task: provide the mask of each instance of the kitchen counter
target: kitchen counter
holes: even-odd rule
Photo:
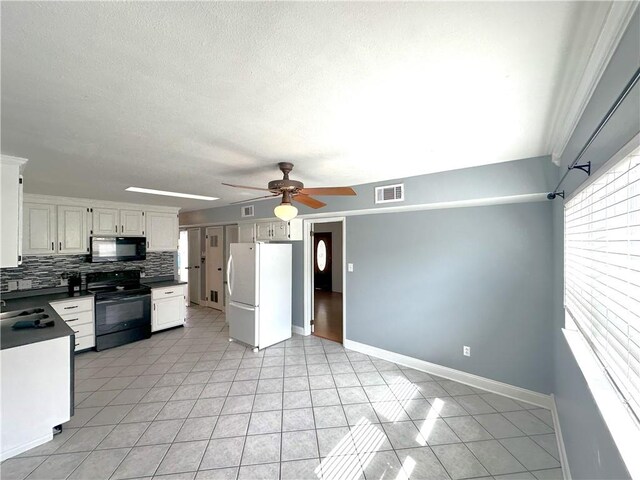
[[[35,295],[31,294],[25,296],[14,298],[9,298],[3,297],[6,303],[6,307],[2,306],[2,311],[11,311],[23,309],[40,307],[43,305],[47,305],[52,302],[75,298],[79,298],[93,296],[93,294],[86,291],[82,291],[73,295],[69,295],[68,290],[63,292],[38,294]]]
[[[33,297],[41,300],[28,304],[28,308],[41,308],[45,311],[41,312],[49,317],[40,321],[44,323],[51,320],[55,322],[55,326],[43,328],[32,328],[16,330],[11,328],[12,324],[26,317],[16,317],[4,319],[0,322],[0,350],[8,349],[22,346],[68,336],[74,336],[74,332],[62,319],[48,303],[44,302],[38,297]],[[11,307],[3,308],[3,311],[23,310],[26,307],[13,308],[13,303]],[[74,343],[74,337],[71,342],[72,346]]]
[[[161,280],[159,281],[151,281],[153,282],[145,281],[141,281],[141,283],[152,288],[159,288],[175,286],[181,285],[185,285],[188,283],[177,280]]]

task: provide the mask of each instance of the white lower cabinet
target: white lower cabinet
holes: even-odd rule
[[[152,332],[156,332],[165,329],[184,325],[186,313],[185,301],[186,297],[186,285],[176,285],[176,286],[157,288],[152,288]]]
[[[51,306],[75,333],[75,351],[83,350],[95,347],[94,301],[92,296],[85,298],[81,298],[65,300],[50,303]]]

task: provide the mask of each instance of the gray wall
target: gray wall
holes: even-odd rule
[[[341,293],[343,289],[342,286],[343,275],[342,268],[343,263],[342,254],[342,224],[339,222],[332,222],[328,223],[318,223],[314,224],[314,232],[328,232],[332,234],[332,250],[331,254],[332,258],[332,291]]]
[[[558,198],[554,203],[553,221],[554,229],[554,317],[553,341],[554,353],[554,390],[564,442],[573,479],[619,479],[630,477],[595,403],[583,376],[561,332],[564,322],[562,299],[563,277],[563,214],[562,201]],[[574,158],[640,64],[640,9],[634,16],[582,117],[563,156],[561,173]],[[640,86],[636,85],[633,91],[589,149],[583,160],[592,160],[592,167],[596,170],[634,136],[640,131]],[[586,175],[578,170],[570,173],[562,188],[569,194],[587,179]]]
[[[301,215],[321,212],[325,213],[382,207],[394,207],[402,205],[412,205],[484,198],[545,192],[556,179],[557,169],[546,156],[463,169],[388,181],[355,186],[357,197],[319,197],[329,205],[319,210],[314,210],[296,203]],[[180,226],[199,225],[247,220],[240,218],[241,204],[180,213]],[[393,203],[378,205],[374,204],[374,187],[401,182],[405,183],[405,201],[401,203]],[[278,200],[255,201],[255,219],[274,218],[273,208],[278,204]]]
[[[528,194],[544,192],[549,190],[557,175],[557,170],[548,157],[532,158],[408,178],[355,186],[358,195],[354,197],[324,197],[328,205],[321,210],[322,213],[338,212],[349,210],[377,208],[381,206],[374,203],[374,190],[375,186],[403,182],[405,185],[405,201],[400,204],[396,203],[387,204],[388,207],[461,200],[468,200],[501,196]],[[179,220],[181,228],[191,225],[206,225],[216,223],[233,223],[247,219],[241,218],[241,204],[180,213]],[[293,242],[293,325],[303,326],[304,307],[303,302],[303,249],[302,242]],[[278,203],[276,199],[255,202],[255,220],[269,218],[274,218],[273,209]],[[299,204],[300,215],[319,212]]]
[[[347,223],[347,261],[354,264],[354,272],[347,274],[347,338],[370,345],[543,393],[551,392],[551,284],[548,280],[552,265],[551,202],[533,203],[350,217]],[[462,356],[463,345],[471,346],[471,358]]]

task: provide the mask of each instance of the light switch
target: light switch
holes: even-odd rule
[[[353,263],[349,263],[347,264],[348,272],[353,272]]]

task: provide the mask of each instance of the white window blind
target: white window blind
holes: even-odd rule
[[[576,194],[565,205],[565,307],[570,318],[589,344],[634,414],[640,418],[640,147],[632,153],[610,167],[594,181]]]

